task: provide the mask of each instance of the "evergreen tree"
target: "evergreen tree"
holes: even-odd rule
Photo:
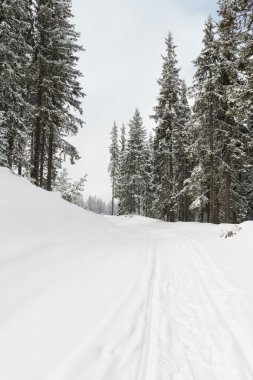
[[[144,199],[143,204],[143,212],[142,214],[147,217],[153,217],[153,205],[154,197],[153,176],[153,169],[154,149],[154,145],[153,136],[150,134],[149,138],[145,145],[144,151],[145,161],[144,180],[145,188],[144,186],[143,199]]]
[[[126,138],[126,129],[124,124],[123,123],[121,130],[120,142],[119,159],[119,165],[118,186],[118,211],[119,215],[122,215],[127,214],[127,168],[126,151],[126,147],[127,143]]]
[[[235,0],[234,5],[236,14],[237,22],[239,26],[239,35],[237,41],[240,49],[240,53],[238,57],[238,66],[242,74],[241,79],[241,85],[235,88],[235,96],[240,96],[241,100],[240,105],[242,109],[242,117],[252,114],[253,102],[252,92],[253,84],[253,67],[252,63],[253,51],[253,2],[250,0]]]
[[[82,194],[86,180],[86,175],[82,177],[78,180],[74,181],[69,177],[68,172],[66,168],[63,168],[58,174],[56,178],[55,183],[53,190],[61,193],[62,198],[66,200],[71,203],[78,205],[80,207],[84,207],[84,203]]]
[[[27,142],[30,134],[29,127],[26,121],[31,108],[27,101],[26,85],[27,77],[27,69],[31,55],[31,47],[28,42],[29,20],[29,4],[24,0],[3,0],[0,4],[0,81],[1,85],[0,98],[0,165],[4,165],[13,168],[19,168],[19,173],[23,165],[28,166],[25,153]]]
[[[178,219],[182,221],[187,221],[189,218],[189,198],[187,193],[183,192],[184,184],[185,180],[189,177],[191,168],[191,162],[189,158],[190,135],[189,132],[189,124],[191,116],[191,112],[190,107],[188,101],[187,94],[188,90],[185,81],[181,81],[180,93],[178,109],[177,111],[178,115],[178,120],[179,128],[176,129],[174,138],[175,144],[174,153],[175,171],[175,177],[177,192],[178,214]]]
[[[179,69],[177,66],[177,59],[172,35],[170,32],[166,42],[166,54],[163,58],[163,64],[162,75],[158,82],[160,89],[157,106],[154,109],[154,115],[152,116],[155,120],[157,125],[155,130],[154,145],[154,186],[155,190],[154,213],[156,217],[170,221],[175,221],[178,214],[178,205],[177,198],[179,189],[176,180],[176,158],[175,154],[178,147],[180,132],[179,108],[180,100],[181,82],[179,78]]]
[[[253,66],[252,62],[253,56],[253,2],[248,0],[235,0],[235,5],[237,21],[240,27],[239,34],[239,38],[237,42],[239,46],[239,53],[237,65],[240,71],[240,86],[234,87],[234,96],[237,100],[236,103],[240,120],[246,129],[248,150],[247,154],[249,166],[242,178],[243,185],[248,203],[248,210],[247,217],[253,219],[253,186],[252,182],[253,170],[253,95],[252,97],[253,89]]]
[[[220,97],[221,111],[219,117],[219,125],[221,148],[221,158],[222,164],[220,167],[221,184],[220,193],[220,215],[221,219],[228,223],[235,222],[239,222],[243,220],[248,207],[246,194],[242,184],[242,178],[247,174],[248,166],[248,158],[247,153],[249,141],[249,137],[244,125],[238,116],[238,109],[237,100],[234,94],[234,88],[240,85],[240,72],[237,65],[239,52],[238,38],[239,34],[239,30],[234,3],[232,0],[220,0],[218,13],[220,17],[218,24],[218,43],[219,53],[218,76],[220,84]]]
[[[118,128],[116,124],[116,122],[114,122],[113,127],[111,132],[111,136],[110,155],[109,171],[111,180],[112,190],[112,215],[114,215],[114,204],[115,198],[119,197],[118,196],[118,186],[119,166],[119,156],[118,135]]]
[[[130,119],[129,128],[129,137],[127,143],[125,157],[125,176],[124,180],[125,188],[125,202],[126,210],[125,210],[127,214],[136,214],[141,215],[143,212],[145,200],[145,178],[146,160],[145,153],[146,135],[146,131],[143,125],[143,120],[137,108],[131,121]]]
[[[126,129],[124,123],[121,128],[120,144],[120,156],[122,156],[124,154],[126,146]]]
[[[70,21],[71,15],[71,0],[37,0],[35,10],[35,41],[33,65],[32,69],[33,75],[32,99],[34,100],[35,114],[32,141],[32,168],[31,175],[37,185],[44,186],[51,191],[57,169],[61,164],[61,156],[69,155],[72,162],[79,157],[75,148],[70,144],[66,142],[65,137],[69,135],[75,135],[82,124],[82,120],[75,116],[73,110],[82,113],[80,99],[83,95],[79,82],[80,73],[76,67],[78,59],[76,55],[81,49],[77,43],[78,35]]]
[[[204,215],[207,208],[208,202],[209,201],[207,196],[205,170],[203,166],[202,162],[201,162],[193,168],[190,178],[186,179],[183,192],[184,192],[190,197],[192,201],[190,205],[189,204],[189,209],[192,213],[192,219],[195,221],[207,221]]]
[[[220,88],[217,65],[218,65],[218,46],[215,37],[215,25],[210,15],[205,25],[204,34],[203,47],[199,56],[194,62],[196,70],[194,78],[193,92],[195,100],[193,111],[192,127],[191,130],[193,142],[190,149],[194,165],[191,178],[187,181],[187,187],[190,191],[191,201],[192,199],[191,209],[196,212],[198,216],[213,223],[218,223],[219,219],[219,209],[218,196],[220,185],[220,177],[219,172],[221,169],[221,149],[219,127],[219,118],[222,111],[220,108]],[[200,181],[197,185],[193,184],[196,180]]]

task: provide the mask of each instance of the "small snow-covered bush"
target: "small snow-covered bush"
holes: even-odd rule
[[[243,227],[241,227],[237,225],[234,225],[236,226],[230,228],[230,229],[225,230],[221,230],[220,236],[226,239],[230,237],[232,237],[236,235],[241,229]]]

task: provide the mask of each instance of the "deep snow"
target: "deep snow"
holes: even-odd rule
[[[0,169],[0,380],[206,380],[253,380],[253,222],[244,222],[236,236],[226,239],[220,237],[221,230],[232,226],[219,226],[194,223],[166,223],[142,217],[102,217],[85,211],[60,199],[59,195],[46,192],[32,185],[24,179],[12,174],[6,169]]]

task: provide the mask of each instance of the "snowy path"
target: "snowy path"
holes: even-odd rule
[[[209,269],[201,262],[197,265],[193,259],[194,250],[190,250],[188,246],[175,241],[169,242],[169,239],[160,239],[158,246],[159,263],[157,273],[159,284],[157,296],[159,300],[159,322],[157,338],[157,348],[155,354],[157,358],[157,371],[155,376],[156,380],[169,379],[177,380],[214,379],[220,380],[229,379],[252,379],[248,361],[235,335],[231,331],[222,310],[218,306],[219,298],[226,296],[220,288],[217,294],[210,294],[208,287],[204,280],[208,278],[204,272]],[[146,376],[147,380],[152,378]]]
[[[237,317],[241,313],[234,306],[233,290],[224,284],[220,273],[213,268],[211,263],[205,263],[199,251],[200,247],[192,241],[183,240],[178,236],[168,233],[161,233],[157,232],[151,243],[154,248],[149,252],[152,256],[147,288],[142,303],[142,311],[139,315],[139,321],[135,321],[137,327],[142,319],[143,329],[134,351],[135,355],[139,355],[139,359],[131,357],[132,364],[135,360],[135,367],[125,362],[125,369],[114,377],[124,380],[136,379],[141,380],[215,380],[253,380],[252,359],[252,349],[247,344],[240,327],[231,316],[230,312],[235,312]],[[140,334],[138,328],[135,334]],[[243,320],[241,315],[239,320]]]

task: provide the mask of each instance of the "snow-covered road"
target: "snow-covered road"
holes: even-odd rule
[[[206,225],[195,223],[166,223],[141,217],[100,217],[69,204],[57,196],[38,189],[4,169],[0,169],[0,380],[253,380],[253,222],[244,223],[239,234],[229,239],[220,238],[220,228],[232,228],[227,226]],[[40,215],[39,219],[34,224],[34,215]]]
[[[234,295],[234,288],[225,282],[226,275],[216,268],[204,255],[203,249],[199,243],[191,239],[182,237],[179,233],[164,230],[160,231],[156,228],[151,237],[149,228],[145,241],[149,241],[150,247],[146,248],[145,279],[141,278],[143,289],[140,299],[138,316],[135,320],[135,329],[131,337],[135,342],[135,347],[132,347],[120,372],[117,372],[113,379],[162,380],[168,379],[175,380],[225,380],[248,380],[253,379],[253,357],[252,344],[248,344],[248,336],[245,332],[244,318]],[[136,289],[133,289],[132,297],[136,297]]]

